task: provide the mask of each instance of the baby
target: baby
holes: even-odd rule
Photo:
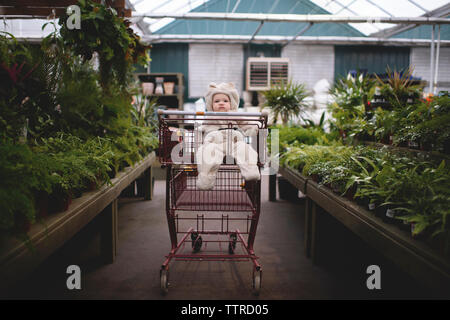
[[[258,132],[258,126],[244,121],[239,121],[233,120],[231,116],[229,120],[225,121],[221,120],[214,121],[214,124],[201,126],[201,129],[204,133],[204,143],[199,148],[197,152],[197,166],[198,170],[197,187],[201,190],[210,190],[215,186],[216,174],[223,161],[224,156],[231,155],[236,161],[245,180],[250,181],[260,179],[260,173],[257,164],[258,154],[250,145],[245,143],[244,136],[256,136]],[[207,111],[222,112],[236,112],[238,107],[239,99],[239,95],[233,83],[223,83],[219,84],[211,83],[205,96],[206,107]],[[229,128],[230,122],[241,131],[234,130]]]

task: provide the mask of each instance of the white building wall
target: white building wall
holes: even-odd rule
[[[320,45],[300,45],[288,44],[282,51],[281,56],[286,57],[290,59],[290,77],[294,83],[302,83],[311,93],[309,100],[311,107],[307,112],[306,117],[318,123],[322,114],[327,108],[327,103],[331,100],[327,90],[334,84],[334,69],[335,63],[334,46]],[[325,119],[330,118],[326,112]]]
[[[318,45],[300,45],[288,44],[282,51],[281,56],[289,58],[291,63],[290,64],[291,68],[290,75],[293,81],[297,83],[302,83],[306,85],[307,89],[312,90],[317,82],[325,78],[331,85],[334,81],[334,46]]]
[[[240,44],[189,44],[189,93],[190,97],[203,97],[210,82],[233,82],[242,97],[243,83],[243,75],[244,55],[243,46]]]
[[[430,81],[430,48],[418,47],[411,48],[410,61],[411,66],[415,68],[413,74],[415,77],[419,77],[423,80]],[[439,54],[438,77],[437,79],[438,81],[436,93],[442,90],[450,91],[450,48],[446,47],[441,47]],[[426,92],[428,92],[428,85],[425,89]]]

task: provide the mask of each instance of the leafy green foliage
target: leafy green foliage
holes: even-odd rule
[[[278,130],[279,136],[279,140],[281,149],[284,149],[289,146],[295,146],[304,144],[311,145],[319,144],[321,145],[325,145],[329,144],[333,137],[326,133],[321,129],[317,127],[310,127],[306,128],[299,126],[284,126],[278,125],[270,127],[273,130]]]
[[[425,232],[436,237],[443,237],[447,246],[450,240],[450,232],[448,218],[450,210],[450,170],[443,161],[439,164],[419,159],[408,154],[404,155],[390,152],[385,148],[380,149],[358,146],[344,146],[336,144],[326,146],[322,145],[307,145],[291,146],[286,148],[280,159],[281,165],[300,170],[304,175],[312,177],[320,183],[328,186],[342,195],[346,194],[352,188],[355,192],[354,197],[381,206],[390,206],[400,213],[402,219],[416,224],[415,235]]]
[[[69,17],[63,14],[58,21],[61,27],[60,32],[66,46],[70,46],[77,55],[81,55],[85,61],[90,60],[95,52],[98,53],[100,64],[100,79],[102,84],[106,86],[113,80],[122,85],[125,85],[131,68],[134,63],[148,64],[149,59],[147,51],[151,46],[141,44],[139,36],[136,35],[130,27],[130,23],[117,16],[117,14],[113,9],[89,0],[79,0],[78,4],[81,10],[81,30],[75,29],[71,30],[67,28],[66,22]]]
[[[387,70],[387,74],[388,78],[386,82],[381,79],[375,74],[378,81],[378,85],[380,86],[381,93],[388,101],[393,108],[403,108],[406,104],[407,106],[408,100],[412,100],[409,103],[414,103],[414,100],[418,100],[421,96],[421,87],[418,85],[413,85],[412,82],[413,68],[409,67],[404,72],[392,71],[388,65]]]
[[[269,107],[273,111],[275,120],[281,115],[283,125],[286,125],[293,116],[302,116],[305,111],[308,107],[308,105],[305,100],[308,96],[307,90],[303,84],[296,84],[290,81],[286,84],[283,82],[274,86],[270,90],[262,92],[266,100],[264,106]]]
[[[17,220],[25,220],[31,223],[35,222],[35,191],[42,190],[49,193],[51,189],[51,178],[48,173],[47,169],[49,164],[47,157],[43,154],[35,155],[27,145],[7,143],[0,145],[0,175],[2,183],[0,185],[0,230],[10,230],[14,227]]]
[[[421,144],[424,149],[438,151],[449,154],[450,152],[450,98],[444,95],[443,96],[430,98],[421,101],[415,105],[411,106],[401,114],[397,132],[394,137],[394,143],[399,144],[409,141],[415,141]]]
[[[331,125],[332,130],[337,130],[344,137],[350,141],[355,138],[405,146],[413,142],[425,150],[432,150],[450,154],[450,98],[445,93],[437,97],[429,97],[421,100],[422,88],[418,85],[412,85],[412,69],[410,68],[401,73],[387,68],[388,79],[384,81],[377,76],[377,84],[368,77],[359,76],[354,78],[349,75],[346,79],[340,79],[330,91],[335,101],[328,106],[333,118]],[[391,107],[387,108],[383,107],[373,108],[370,103],[375,91],[375,85],[379,86],[381,95],[385,97]]]
[[[37,66],[33,60],[29,47],[18,42],[12,35],[4,33],[0,33],[0,82],[2,85],[0,87],[0,137],[2,140],[17,141],[23,136],[23,131],[26,124],[26,117],[28,113],[29,103],[30,97],[34,88],[31,77]]]
[[[280,164],[297,169],[310,178],[340,194],[365,204],[374,204],[379,208],[389,208],[395,211],[396,218],[414,224],[413,236],[425,235],[444,244],[445,252],[449,252],[450,244],[450,169],[444,161],[438,164],[422,154],[415,154],[389,149],[358,146],[345,146],[333,139],[333,135],[326,134],[327,141],[304,128],[287,128],[280,128]],[[448,93],[420,100],[420,88],[411,85],[411,74],[407,72],[402,75],[388,70],[388,82],[382,85],[382,92],[392,105],[392,109],[372,108],[369,102],[374,92],[375,82],[362,76],[352,77],[340,80],[331,91],[335,102],[329,106],[333,117],[331,125],[332,132],[345,132],[348,138],[368,138],[387,143],[392,136],[394,145],[410,141],[431,145],[431,149],[446,152],[450,152],[450,101]],[[353,140],[345,138],[345,143]]]
[[[133,107],[131,111],[133,123],[138,126],[144,126],[152,128],[156,132],[158,129],[159,124],[158,120],[157,111],[159,105],[158,102],[158,98],[156,97],[149,99],[144,95],[142,93],[142,89],[140,86],[139,89],[138,94],[133,97]]]
[[[356,133],[365,125],[366,121],[364,117],[367,103],[372,99],[375,88],[375,82],[370,77],[359,74],[355,77],[353,77],[349,74],[347,78],[338,80],[330,90],[333,101],[328,107],[334,119],[331,124],[332,124],[334,128],[342,132]]]
[[[134,89],[129,76],[134,63],[148,61],[148,46],[142,45],[126,21],[119,18],[108,8],[90,1],[79,0],[85,20],[81,23],[93,33],[69,32],[64,24],[60,34],[55,31],[39,45],[20,43],[9,34],[0,33],[0,145],[0,229],[24,235],[29,225],[39,219],[39,206],[44,198],[59,199],[80,196],[83,192],[110,182],[111,178],[124,167],[133,165],[157,147],[158,142],[150,115],[152,106],[146,108],[144,116],[140,113],[137,122],[131,100]],[[100,71],[94,69],[88,56],[96,51],[100,59]]]

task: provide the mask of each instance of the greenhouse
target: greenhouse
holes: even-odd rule
[[[194,314],[219,318],[225,315],[279,315],[274,302],[306,300],[450,299],[450,3],[445,0],[95,0],[0,1],[0,246],[0,296],[2,300],[178,300],[178,304],[165,305],[172,319]],[[225,301],[243,301],[232,306]]]

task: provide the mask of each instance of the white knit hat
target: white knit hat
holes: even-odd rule
[[[230,111],[237,111],[239,103],[239,96],[238,92],[233,83],[229,82],[230,83],[221,83],[217,85],[217,84],[213,82],[209,84],[208,90],[205,96],[206,107],[207,111],[213,111],[213,96],[219,93],[226,94],[230,99],[230,103],[231,107]]]

